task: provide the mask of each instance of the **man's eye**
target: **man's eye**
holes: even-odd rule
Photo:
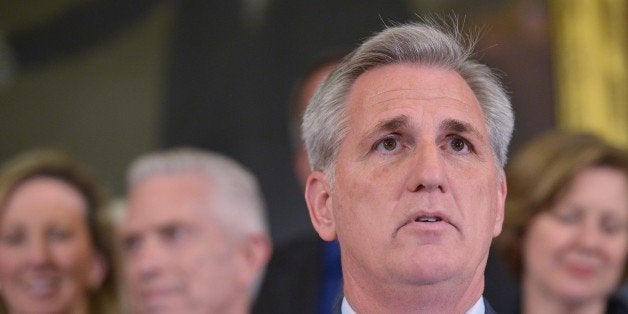
[[[185,232],[184,228],[180,226],[170,226],[168,227],[163,229],[161,233],[164,238],[169,241],[175,241],[179,240],[184,236]]]
[[[141,244],[141,239],[137,236],[130,236],[125,238],[124,238],[122,242],[122,247],[123,251],[130,253],[131,252],[137,251]]]
[[[386,153],[394,152],[394,151],[398,150],[400,145],[398,139],[393,137],[387,137],[378,142],[375,148],[375,150]]]
[[[394,150],[397,146],[397,143],[395,139],[387,138],[389,139],[385,139],[382,143],[382,147],[386,150],[390,151]]]
[[[450,146],[454,151],[459,152],[468,151],[470,148],[468,142],[464,139],[460,137],[454,136],[450,138],[449,144]]]

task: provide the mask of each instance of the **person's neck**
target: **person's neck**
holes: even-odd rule
[[[384,283],[374,282],[367,277],[365,281],[345,273],[344,286],[344,292],[348,302],[357,313],[464,313],[472,307],[481,297],[484,286],[484,279],[483,272],[479,272],[469,280],[451,280],[432,284],[420,285],[400,285],[388,286]]]
[[[605,313],[607,302],[603,299],[594,299],[575,301],[577,300],[568,300],[545,289],[541,289],[525,278],[524,277],[523,282],[521,309],[521,313],[526,314],[540,313],[557,314],[600,314]]]

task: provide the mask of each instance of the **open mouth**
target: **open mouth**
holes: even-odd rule
[[[434,231],[447,229],[448,227],[452,227],[458,229],[455,224],[453,224],[449,216],[444,212],[439,211],[435,210],[431,211],[425,210],[422,210],[415,212],[402,223],[398,227],[395,231],[398,231],[405,227],[413,228],[417,228],[417,230],[430,230]]]
[[[437,216],[429,216],[423,215],[418,217],[413,221],[416,222],[424,222],[429,223],[438,222],[443,220],[441,217]]]

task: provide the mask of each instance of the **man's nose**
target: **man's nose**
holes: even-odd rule
[[[162,246],[156,238],[147,238],[138,249],[138,251],[133,259],[134,267],[137,276],[142,280],[150,280],[159,274],[163,264],[168,257]]]
[[[446,192],[444,166],[443,157],[439,148],[434,141],[428,140],[420,141],[412,152],[411,165],[408,170],[409,171],[408,190],[412,192],[418,192],[420,191],[431,192],[435,191]]]

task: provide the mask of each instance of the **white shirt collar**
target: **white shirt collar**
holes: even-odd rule
[[[485,308],[483,297],[481,296],[477,302],[468,310],[464,313],[467,314],[484,314],[486,309]]]
[[[470,309],[465,312],[465,314],[484,314],[485,312],[485,305],[483,301],[483,297],[481,296],[478,300]],[[356,313],[352,308],[348,302],[346,298],[343,297],[343,300],[341,306],[341,313],[344,314],[356,314]]]
[[[343,298],[341,306],[341,314],[356,314],[356,313],[349,304],[345,296]]]

